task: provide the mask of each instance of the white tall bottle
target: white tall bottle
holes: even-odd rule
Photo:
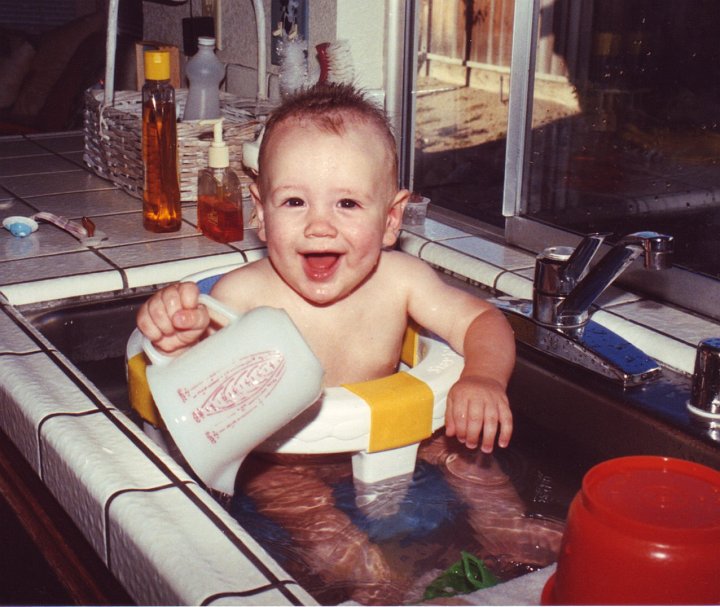
[[[221,116],[220,108],[219,87],[225,75],[225,67],[215,54],[215,39],[211,37],[198,37],[198,51],[188,62],[186,68],[186,75],[189,81],[189,88],[183,116],[183,120],[215,119]]]

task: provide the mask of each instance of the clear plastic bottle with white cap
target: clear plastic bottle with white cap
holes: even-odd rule
[[[215,38],[209,37],[198,37],[198,51],[188,62],[186,68],[186,75],[189,81],[188,93],[183,115],[183,121],[219,118],[221,116],[219,90],[220,85],[225,75],[225,66],[217,57],[215,53]]]
[[[201,121],[201,124],[212,124],[214,135],[208,154],[208,166],[199,172],[198,181],[198,227],[204,235],[216,241],[225,243],[242,240],[244,228],[242,206],[242,187],[238,175],[229,167],[229,149],[223,138],[223,119]]]

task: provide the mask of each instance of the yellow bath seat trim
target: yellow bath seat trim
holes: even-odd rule
[[[432,434],[432,418],[434,402],[434,394],[428,384],[405,372],[401,371],[393,375],[375,380],[343,385],[343,387],[363,399],[370,407],[371,420],[368,453],[397,448],[422,441]]]
[[[421,352],[420,351],[420,333],[421,329],[418,324],[411,320],[408,325],[405,332],[401,349],[400,360],[411,368],[416,366],[420,361]]]
[[[146,377],[146,368],[149,363],[147,358],[143,351],[129,358],[127,363],[128,381],[128,389],[131,406],[138,413],[142,419],[159,428],[164,426],[154,402]]]

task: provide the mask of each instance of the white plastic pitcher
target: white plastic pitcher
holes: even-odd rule
[[[200,302],[231,320],[225,327],[176,357],[161,355],[146,338],[142,346],[153,364],[147,367],[147,380],[158,410],[171,436],[190,466],[207,486],[227,494],[233,495],[235,478],[242,462],[249,452],[318,399],[322,391],[323,368],[286,312],[277,308],[259,307],[240,316],[208,295],[200,295]]]

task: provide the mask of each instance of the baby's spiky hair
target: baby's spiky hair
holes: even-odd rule
[[[287,99],[276,109],[272,112],[267,122],[260,150],[259,168],[262,173],[264,150],[276,126],[291,119],[308,120],[318,127],[336,134],[342,134],[347,121],[359,120],[375,126],[382,135],[393,160],[393,172],[397,173],[397,155],[395,138],[385,113],[379,106],[353,85],[341,83],[320,84],[300,90]]]

